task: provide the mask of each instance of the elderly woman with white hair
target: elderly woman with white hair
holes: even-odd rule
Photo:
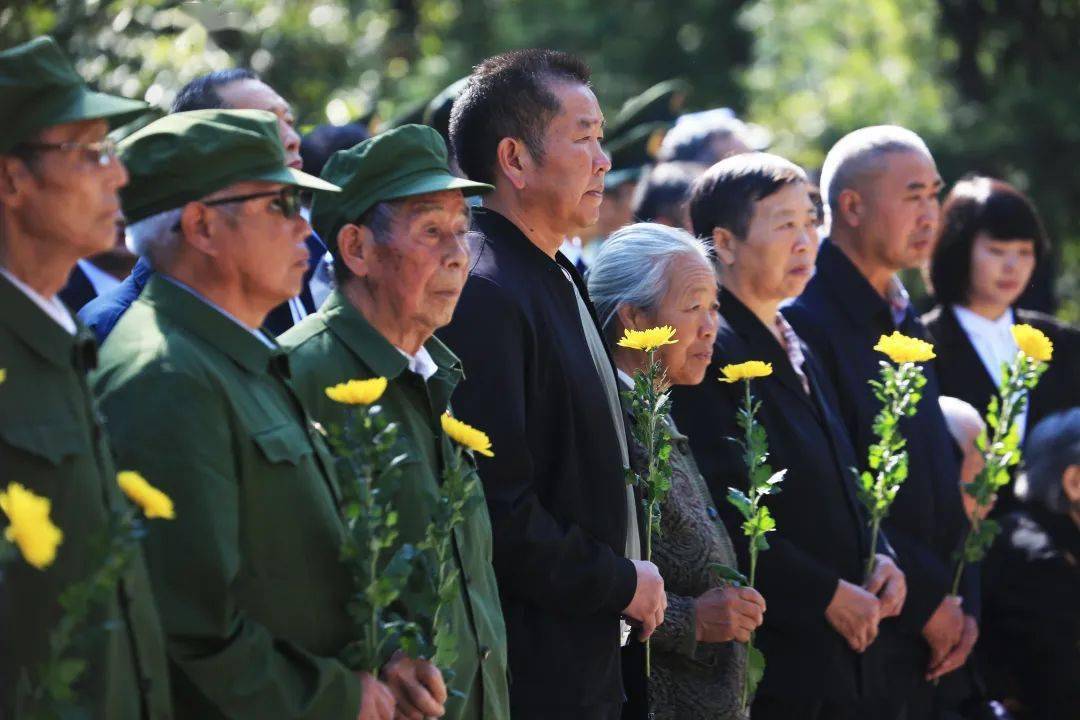
[[[1021,506],[1000,519],[1002,531],[985,562],[984,583],[983,637],[979,643],[986,661],[988,685],[997,698],[1006,702],[1019,719],[1036,720],[1074,720],[1080,710],[1080,406],[1045,418],[1034,428],[1027,440],[1024,471],[1017,480],[1015,491]]]
[[[763,620],[765,601],[754,589],[730,587],[709,572],[713,563],[736,567],[736,554],[693,458],[686,438],[668,417],[666,421],[672,438],[672,489],[662,508],[660,531],[653,544],[654,560],[665,579],[668,602],[665,621],[652,636],[653,654],[649,691],[650,717],[689,720],[703,718],[726,720],[748,717],[740,708],[740,693],[746,669],[746,651],[742,645]],[[618,230],[603,245],[589,274],[588,288],[607,338],[613,346],[625,329],[640,330],[662,325],[674,326],[678,342],[657,352],[672,385],[696,385],[702,382],[709,363],[718,322],[717,281],[706,246],[685,231],[651,223],[640,223]],[[643,353],[615,346],[614,357],[620,379],[626,388],[632,387],[631,376],[646,361]],[[647,462],[645,451],[630,438],[631,465],[640,472]]]

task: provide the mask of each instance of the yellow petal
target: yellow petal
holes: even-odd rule
[[[720,369],[724,376],[718,379],[722,382],[733,383],[743,380],[746,380],[768,376],[772,374],[772,368],[771,363],[756,360],[752,360],[737,364],[729,364]]]
[[[141,508],[147,518],[158,518],[171,519],[175,517],[173,502],[168,495],[149,484],[139,473],[132,471],[123,471],[117,474],[117,481],[124,493],[137,505]]]
[[[3,384],[6,380],[7,375],[7,371],[6,368],[0,368],[0,384]]]
[[[10,483],[6,491],[0,494],[0,508],[8,518],[9,524],[4,533],[4,537],[18,547],[26,562],[38,569],[44,569],[54,562],[58,546],[62,542],[63,534],[52,522],[50,518],[51,503],[48,499],[37,495],[17,483]]]
[[[487,434],[453,417],[448,413],[444,413],[441,418],[442,429],[451,439],[464,447],[487,457],[493,457],[494,455],[491,449],[491,441]]]
[[[380,399],[387,387],[387,380],[384,376],[365,380],[355,379],[326,388],[324,393],[332,400],[343,404],[356,405],[369,405]]]
[[[623,338],[618,341],[619,346],[646,352],[650,352],[662,346],[679,342],[673,338],[676,331],[672,326],[661,326],[645,330],[625,330]]]
[[[1028,324],[1012,325],[1011,331],[1019,349],[1027,356],[1037,361],[1048,362],[1052,359],[1053,351],[1053,343],[1044,333]]]
[[[890,336],[882,335],[873,349],[886,355],[895,363],[900,364],[910,362],[925,362],[936,357],[932,343],[905,335],[895,330]]]

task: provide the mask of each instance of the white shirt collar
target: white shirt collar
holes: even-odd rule
[[[46,298],[18,278],[6,268],[0,266],[0,273],[37,305],[45,313],[71,335],[75,335],[77,331],[77,326],[70,313],[58,296],[54,295],[50,298]]]
[[[1013,362],[1019,350],[1011,331],[1015,319],[1011,307],[998,318],[991,320],[958,305],[953,305],[952,309],[957,320],[973,347],[996,387],[1001,383],[1001,365]],[[1022,438],[1026,427],[1027,408],[1017,416]]]
[[[417,353],[411,355],[400,348],[396,348],[408,361],[409,370],[421,376],[425,382],[437,373],[438,369],[437,365],[425,347],[421,346]]]
[[[632,377],[627,373],[620,368],[616,368],[617,373],[618,377],[628,388],[632,389],[634,386],[634,381]]]
[[[1011,327],[1014,323],[1014,317],[1012,308],[1007,308],[1005,312],[995,320],[988,319],[962,306],[954,305],[953,309],[958,321],[969,334],[976,332],[989,332],[1003,334],[1011,337]]]
[[[278,347],[259,328],[253,329],[243,323],[233,315],[207,298],[195,289],[176,279],[162,273],[162,277],[176,286],[188,292],[250,333],[270,349],[275,349]]]
[[[121,281],[103,270],[88,260],[84,259],[79,259],[77,263],[80,269],[83,271],[94,290],[98,295],[102,294],[120,285]]]

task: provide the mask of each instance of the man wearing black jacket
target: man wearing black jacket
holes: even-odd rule
[[[496,186],[475,215],[470,241],[472,267],[453,320],[439,335],[462,360],[466,378],[453,397],[458,416],[492,435],[494,457],[478,461],[493,526],[495,566],[507,628],[511,678],[511,709],[514,720],[608,720],[620,717],[624,696],[620,667],[620,614],[638,622],[644,638],[664,619],[663,583],[654,564],[639,560],[640,543],[633,495],[626,484],[626,445],[614,371],[582,278],[558,249],[564,238],[596,222],[609,160],[601,149],[603,116],[589,85],[589,68],[568,54],[544,50],[524,50],[491,57],[478,66],[452,108],[450,132],[457,159],[468,178]]]
[[[830,386],[811,354],[778,312],[781,301],[801,293],[810,277],[817,250],[816,215],[803,170],[775,155],[753,153],[731,157],[713,166],[694,186],[689,208],[696,235],[712,239],[721,281],[721,320],[710,368],[702,385],[673,388],[673,413],[680,428],[688,434],[694,454],[744,564],[748,549],[738,512],[725,500],[730,485],[746,491],[747,479],[739,445],[726,439],[742,435],[735,418],[743,402],[743,385],[716,382],[723,366],[757,359],[772,364],[772,375],[752,382],[752,392],[762,405],[758,417],[768,434],[769,462],[774,470],[788,469],[779,493],[765,499],[779,529],[769,536],[770,549],[760,555],[756,584],[770,605],[757,640],[767,659],[766,673],[751,712],[754,718],[833,720],[857,717],[862,691],[860,654],[876,639],[880,618],[898,615],[904,601],[905,579],[890,557],[880,554],[874,578],[863,588],[863,570],[869,549],[867,526],[857,499],[851,473],[856,461],[848,436],[836,412]]]
[[[823,166],[822,190],[831,218],[831,236],[822,245],[813,279],[798,300],[783,313],[814,352],[836,390],[841,418],[852,437],[860,469],[865,467],[868,446],[874,441],[873,420],[880,407],[867,381],[878,378],[882,355],[872,349],[880,336],[897,330],[912,337],[926,336],[895,273],[902,269],[917,267],[926,261],[938,222],[941,179],[927,147],[917,135],[900,127],[883,126],[859,129],[839,141],[830,151]],[[890,681],[879,715],[893,718],[906,710],[908,720],[934,717],[931,680],[963,665],[977,637],[977,574],[971,569],[961,590],[963,600],[949,595],[954,567],[953,554],[961,541],[966,521],[959,496],[959,457],[938,404],[939,388],[933,364],[924,365],[927,381],[916,417],[900,423],[909,454],[909,472],[883,525],[906,573],[909,596],[897,623],[885,623],[877,659],[886,664]]]

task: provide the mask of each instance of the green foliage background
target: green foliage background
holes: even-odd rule
[[[99,86],[165,106],[182,83],[212,68],[251,65],[296,106],[302,126],[363,117],[374,111],[385,120],[432,96],[488,54],[512,47],[553,46],[579,53],[593,65],[596,90],[610,117],[626,98],[661,80],[680,75],[694,84],[690,107],[727,106],[774,131],[774,149],[814,169],[833,140],[858,126],[889,121],[906,125],[926,136],[948,183],[973,170],[1005,177],[1028,191],[1039,205],[1056,247],[1057,288],[1063,317],[1080,321],[1080,183],[1073,177],[1080,160],[1080,1],[1068,0],[635,0],[608,3],[589,0],[221,0],[197,3],[173,0],[0,0],[0,48],[50,31],[78,61],[80,71]]]

